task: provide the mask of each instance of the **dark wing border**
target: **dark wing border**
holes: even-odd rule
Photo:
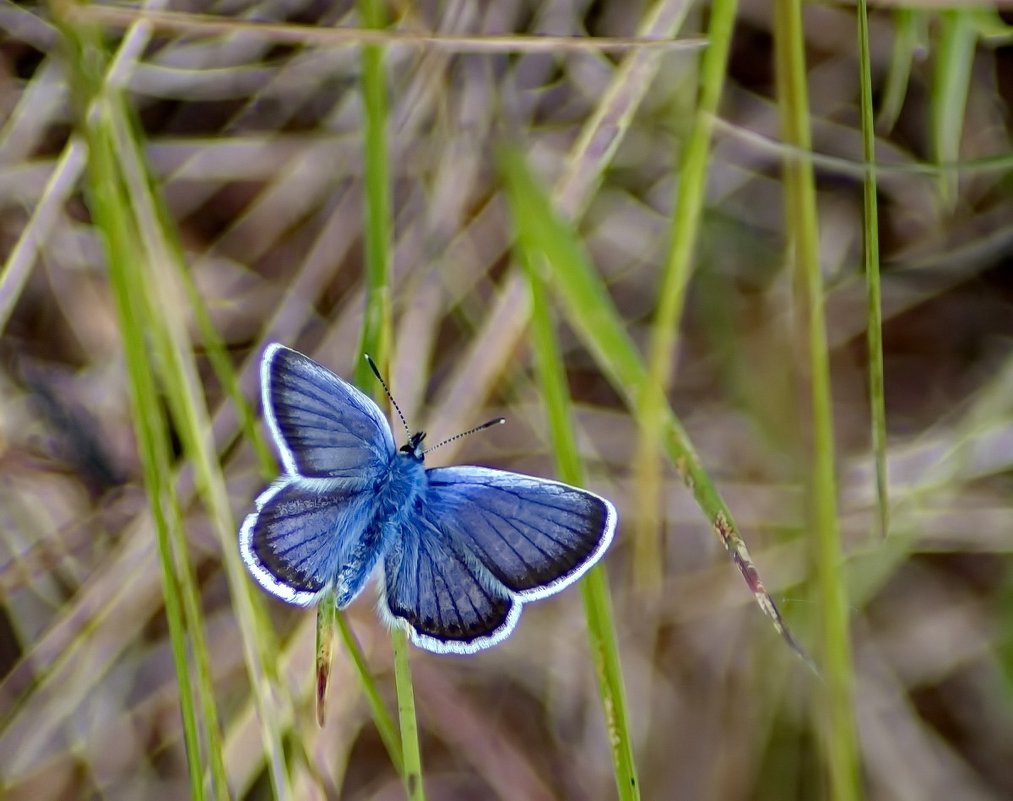
[[[513,593],[488,573],[484,566],[470,554],[455,548],[429,519],[422,518],[411,532],[402,532],[401,548],[389,550],[384,560],[384,577],[379,583],[380,593],[378,612],[387,626],[406,630],[413,644],[425,650],[436,653],[470,654],[493,646],[508,637],[515,627],[524,603]],[[447,553],[443,559],[436,559],[430,551],[423,557],[430,560],[429,572],[434,584],[434,597],[439,595],[435,585],[437,572],[444,586],[450,586],[447,577],[440,567],[453,564],[465,570],[481,594],[505,604],[506,614],[490,614],[490,623],[495,625],[483,633],[467,639],[450,636],[440,637],[419,627],[407,617],[396,613],[391,605],[390,574],[401,569],[401,560],[407,557],[416,559],[415,572],[417,582],[424,575],[418,545],[424,539],[431,543],[438,543]],[[452,601],[455,614],[461,618],[456,602]],[[418,602],[414,611],[421,614]]]

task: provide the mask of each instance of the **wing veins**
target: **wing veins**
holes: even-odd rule
[[[483,514],[494,517],[500,520],[507,526],[513,529],[521,539],[525,540],[529,545],[544,556],[549,557],[549,553],[537,544],[515,523],[513,519],[497,512],[483,509]],[[545,537],[556,544],[565,548],[568,544],[557,539],[550,534],[539,531],[539,533],[544,533]],[[505,542],[509,543],[506,537],[500,535],[501,539]],[[499,530],[494,527],[498,535]]]
[[[565,515],[570,515],[570,511],[560,506],[535,499],[527,498],[516,492],[505,488],[495,487],[500,491],[510,495],[518,500],[528,504],[550,509],[561,512]],[[581,529],[576,528],[563,522],[558,522],[557,524],[576,534],[582,533]]]
[[[464,619],[461,614],[454,594],[450,592],[450,585],[445,574],[440,573],[444,586],[447,591],[450,603],[457,621],[457,624],[463,633],[464,627]]]
[[[305,540],[299,541],[287,548],[280,550],[272,550],[272,554],[276,556],[285,556],[298,548],[303,547],[320,539],[326,535],[334,532],[329,530],[327,531],[323,531]],[[268,541],[272,541],[278,537],[276,537]]]
[[[337,418],[326,418],[332,422],[332,426],[322,425],[316,425],[307,422],[297,421],[284,414],[280,415],[276,413],[276,420],[293,426],[300,430],[321,431],[347,436],[356,437],[347,427],[341,427]],[[326,417],[323,415],[315,415],[318,417]]]
[[[309,391],[304,384],[296,385],[283,378],[272,376],[272,380],[278,383],[292,395],[301,396],[319,404],[326,412],[309,409],[301,409],[315,415],[329,419],[338,424],[341,420],[340,416],[335,416],[336,408],[332,397],[321,396]],[[381,430],[377,420],[373,417],[372,410],[364,406],[350,391],[345,391],[344,394],[351,405],[372,423],[375,430]],[[301,408],[289,400],[288,405],[293,408]],[[274,416],[278,417],[276,408]],[[277,405],[272,403],[272,409]],[[301,424],[300,427],[308,427]]]
[[[308,554],[307,556],[297,561],[290,563],[290,569],[297,573],[299,575],[309,579],[310,578],[316,579],[316,577],[311,575],[308,571],[303,570],[303,566],[308,564],[315,554]],[[326,583],[326,581],[322,581],[321,583]]]
[[[318,395],[308,390],[304,383],[295,383],[282,377],[272,377],[272,382],[276,382],[280,387],[291,395],[304,397],[319,404],[323,408],[333,412],[336,408],[332,398],[325,395]],[[271,394],[272,395],[276,394],[273,385]],[[318,388],[313,383],[313,389]],[[359,408],[357,404],[355,408]],[[295,404],[289,403],[294,406]]]
[[[317,431],[326,432],[334,435],[352,437],[356,439],[361,446],[374,450],[364,439],[351,430],[345,421],[338,417],[333,417],[307,409],[297,409],[294,414],[288,411],[281,413],[275,408],[275,419],[280,424],[290,427],[299,431]],[[315,424],[298,418],[300,414],[304,414],[325,420],[325,424]]]
[[[567,516],[571,516],[572,512],[564,507],[526,496],[516,491],[497,484],[483,484],[475,482],[466,485],[470,487],[478,487],[503,493],[527,505],[532,505],[553,510]],[[580,528],[564,522],[554,520],[553,523],[576,535],[585,533],[585,529]],[[442,482],[434,482],[439,486],[445,486],[452,487],[454,482]],[[558,544],[565,546],[566,544],[548,534],[547,536]],[[465,497],[470,501],[475,502],[466,495]]]
[[[533,569],[533,566],[524,558],[511,540],[500,532],[499,528],[489,523],[492,529],[498,537],[514,554],[520,563],[526,568]],[[520,531],[517,531],[521,538],[528,542],[536,550],[544,556],[549,556],[546,552],[540,548]],[[510,525],[510,521],[502,516],[492,513],[487,513],[497,518]],[[483,509],[483,517],[487,514]]]
[[[431,559],[430,570],[430,575],[434,601],[435,612],[440,630],[445,629],[443,618],[438,600],[439,596],[437,591],[436,580],[436,569],[437,565],[436,561]],[[440,578],[443,579],[442,572]]]
[[[422,570],[416,567],[415,573],[416,585],[415,605],[416,609],[420,608],[422,595],[421,590],[421,578]],[[421,536],[419,536],[419,532],[416,531],[417,540],[416,545],[416,558],[419,563],[421,563],[421,559],[419,559],[418,554],[421,544]]]

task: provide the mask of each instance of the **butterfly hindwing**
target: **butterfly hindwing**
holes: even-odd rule
[[[413,644],[434,652],[469,653],[491,646],[504,638],[513,630],[522,605],[468,553],[454,545],[424,514],[405,518],[396,540],[392,541],[384,561],[384,579],[380,607],[390,623],[407,623]]]
[[[370,494],[364,484],[286,476],[264,491],[256,501],[257,510],[246,517],[240,532],[240,550],[245,563],[260,583],[271,593],[288,602],[301,605],[313,604],[330,583],[337,584],[339,606],[344,606],[361,590],[378,558],[378,550],[370,541]]]
[[[558,482],[487,468],[463,466],[428,469],[427,506],[436,526],[471,553],[500,583],[523,600],[531,600],[553,594],[573,582],[601,557],[611,541],[616,526],[616,511],[610,502],[592,493]]]
[[[265,418],[281,453],[286,472],[312,478],[340,478],[363,481],[372,480],[385,469],[395,448],[388,423],[375,403],[363,393],[308,357],[275,342],[266,349],[261,366],[261,377]]]

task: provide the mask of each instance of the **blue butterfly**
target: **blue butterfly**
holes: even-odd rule
[[[379,613],[388,625],[405,627],[415,645],[433,652],[471,653],[497,644],[512,632],[524,603],[556,593],[577,580],[603,555],[613,537],[618,516],[611,502],[593,493],[554,481],[480,467],[424,468],[423,432],[416,433],[398,450],[385,416],[369,397],[308,357],[277,343],[267,347],[260,365],[264,414],[286,471],[256,499],[256,510],[245,518],[239,537],[242,558],[253,576],[268,591],[286,602],[308,607],[333,587],[338,608],[345,608],[359,594],[375,570],[381,568]]]

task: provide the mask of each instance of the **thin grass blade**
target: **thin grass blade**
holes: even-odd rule
[[[365,219],[366,303],[361,340],[360,352],[373,357],[382,372],[388,365],[392,326],[390,292],[390,275],[392,219],[388,136],[387,89],[383,47],[379,45],[364,45],[361,54],[362,75],[361,84],[364,112],[363,140],[365,169]],[[401,773],[408,797],[414,801],[422,801],[425,797],[407,636],[402,629],[391,631],[401,735]],[[379,0],[360,0],[359,9],[366,27],[379,30],[386,26],[385,5]],[[361,358],[357,361],[356,380],[364,388],[375,382],[366,360]]]
[[[876,491],[881,536],[886,536],[889,529],[889,506],[887,476],[885,390],[882,337],[882,311],[880,274],[875,133],[867,0],[860,0],[857,7],[860,71],[861,127],[864,159],[866,167],[863,183],[863,220],[864,264],[868,294],[867,344],[869,361],[869,383],[871,418],[871,435],[875,465]]]
[[[625,689],[605,566],[599,563],[580,582],[591,648],[606,727],[613,754],[613,769],[619,798],[625,801],[638,801],[640,792],[627,710]],[[562,480],[580,487],[585,483],[585,472],[578,451],[565,369],[553,327],[553,321],[546,290],[536,264],[543,257],[536,251],[526,247],[525,236],[518,239],[519,258],[526,266],[532,297],[532,322],[534,349],[539,382],[545,404],[558,474]],[[514,205],[513,214],[523,214],[523,210]]]
[[[595,275],[572,230],[557,215],[544,191],[533,178],[521,154],[514,150],[504,149],[501,154],[501,169],[514,204],[526,210],[516,221],[525,229],[523,234],[546,258],[549,268],[550,286],[557,296],[566,315],[606,376],[631,410],[637,409],[648,386],[647,371],[620,317],[599,278]],[[789,646],[811,665],[811,660],[792,634],[777,606],[760,579],[759,574],[729,510],[714,486],[681,425],[666,403],[660,433],[669,462],[678,470],[711,524],[712,528],[742,574],[756,601]]]
[[[940,164],[956,162],[959,158],[966,108],[971,82],[971,70],[974,59],[978,34],[975,15],[971,10],[957,9],[941,11],[939,19],[939,41],[936,51],[931,96],[932,109],[931,122],[932,141],[935,160]],[[940,176],[940,188],[944,202],[950,208],[956,202],[958,173],[947,172]]]
[[[837,504],[835,450],[820,252],[814,177],[810,158],[811,140],[801,4],[796,0],[778,0],[775,4],[775,51],[779,108],[784,141],[797,149],[797,156],[783,162],[788,256],[793,268],[799,314],[796,329],[808,385],[811,465],[807,466],[812,555],[816,574],[822,657],[826,678],[821,687],[817,726],[822,735],[832,796],[843,801],[861,798],[853,691],[854,681],[846,592],[841,576],[842,557]]]
[[[660,444],[657,433],[661,426],[666,393],[673,378],[678,351],[678,333],[694,258],[705,197],[713,122],[722,93],[737,7],[737,0],[716,0],[711,7],[707,38],[710,45],[702,55],[699,97],[693,124],[681,155],[674,210],[671,223],[671,242],[662,273],[647,359],[648,371],[647,386],[636,415],[640,427],[635,462],[637,496],[634,547],[634,585],[651,599],[652,608],[661,591],[662,569],[658,511],[661,497]]]

